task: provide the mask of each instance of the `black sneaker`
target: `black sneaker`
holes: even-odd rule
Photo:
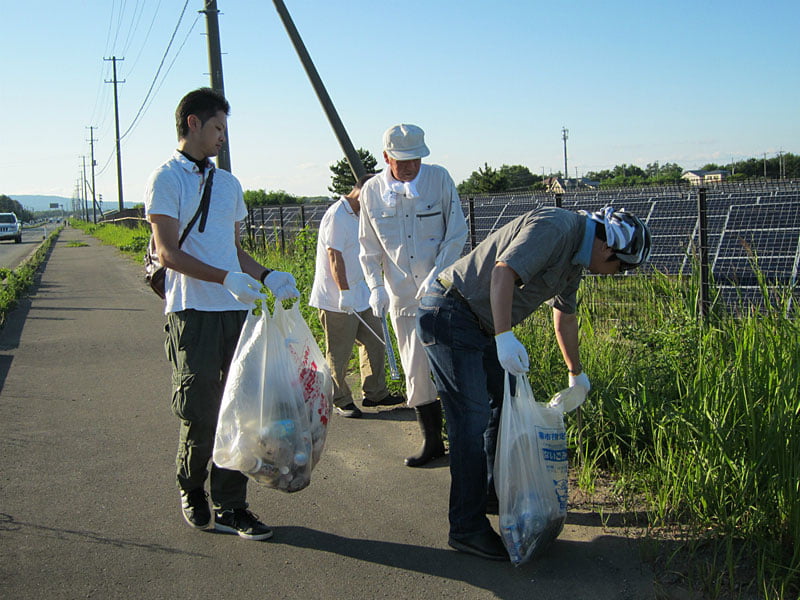
[[[365,397],[362,400],[362,406],[367,407],[392,406],[405,403],[406,401],[405,397],[400,394],[391,394],[378,401],[374,401],[370,400]]]
[[[207,495],[203,488],[198,488],[190,491],[181,490],[181,494],[182,512],[185,519],[190,526],[197,529],[203,529],[209,526],[211,515],[207,499]]]
[[[363,414],[361,410],[352,402],[342,407],[333,406],[336,413],[344,417],[351,418],[360,418]]]
[[[257,516],[248,510],[243,508],[220,511],[215,511],[215,530],[230,533],[236,533],[241,537],[250,540],[263,540],[271,538],[273,534],[272,530],[258,520]]]

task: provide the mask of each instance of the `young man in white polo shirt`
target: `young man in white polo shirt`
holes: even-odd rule
[[[358,230],[360,206],[359,198],[362,186],[373,174],[361,176],[352,191],[328,208],[320,224],[317,243],[315,276],[309,302],[310,306],[319,309],[319,317],[325,334],[326,358],[331,368],[334,384],[333,406],[337,414],[351,418],[361,417],[362,413],[354,401],[351,390],[345,379],[354,344],[359,345],[359,363],[364,407],[389,406],[406,402],[403,396],[390,394],[386,384],[384,359],[386,350],[378,336],[382,336],[382,327],[379,319],[373,315],[369,305],[369,293],[358,258],[359,250]]]
[[[176,109],[178,148],[171,158],[154,171],[147,184],[144,201],[160,261],[167,269],[165,282],[166,354],[172,365],[172,410],[181,421],[176,467],[184,519],[194,528],[205,529],[212,521],[204,486],[209,472],[218,415],[225,379],[247,312],[263,294],[261,290],[264,283],[279,300],[299,296],[293,275],[271,270],[261,265],[242,248],[239,238],[240,226],[247,213],[239,181],[227,171],[215,168],[209,158],[217,155],[225,139],[229,104],[222,95],[208,88],[202,88],[185,95]],[[210,470],[210,490],[214,513],[214,528],[254,541],[272,537],[272,531],[247,509],[246,494],[247,477],[239,472],[220,468],[212,463]],[[180,236],[201,206],[204,193],[209,184],[208,204],[181,245]]]

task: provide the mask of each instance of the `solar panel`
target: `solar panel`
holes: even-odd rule
[[[756,305],[764,302],[753,267],[755,263],[772,286],[770,294],[780,287],[797,285],[800,268],[800,182],[749,182],[725,183],[706,188],[708,256],[721,298],[732,306],[739,301]],[[545,192],[487,194],[461,198],[463,210],[474,229],[474,238],[465,245],[465,253],[499,228],[524,213],[542,206],[560,205],[566,209],[593,211],[607,205],[625,209],[643,219],[652,231],[652,251],[649,266],[666,273],[689,273],[698,254],[699,238],[697,209],[698,189],[674,186],[568,191],[558,196]],[[247,225],[257,238],[272,243],[296,234],[305,224],[315,231],[329,205],[316,205],[259,207],[250,210]]]

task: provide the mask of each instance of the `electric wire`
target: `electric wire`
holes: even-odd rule
[[[125,133],[120,135],[120,139],[121,145],[125,140],[126,136],[134,129],[134,125],[138,124],[137,119],[144,115],[154,100],[181,53],[184,47],[195,27],[200,17],[199,14],[189,28],[176,52],[163,75],[155,88],[155,92],[151,94],[154,88],[159,73],[157,72],[152,85],[145,100],[140,108],[139,113]],[[102,174],[108,167],[115,156],[116,150],[113,150],[106,160],[100,170],[96,172],[96,176]],[[162,60],[159,71],[163,65],[164,59]],[[174,38],[174,32],[173,37],[170,41],[170,45]],[[166,59],[166,52],[164,57]],[[180,19],[178,25],[180,25]]]
[[[120,30],[121,29],[126,7],[126,0],[122,0],[117,20],[117,24],[115,32],[114,39],[112,46],[112,50],[116,48]]]
[[[143,113],[146,104],[152,92],[157,80],[176,35],[185,14],[189,1],[190,0],[186,0],[177,23],[160,63],[149,89],[136,115],[128,128],[120,137],[120,139],[124,138],[134,127]]]
[[[137,54],[128,70],[129,75],[134,71],[144,50],[145,49],[160,9],[162,0],[159,1],[153,14],[153,17],[151,21],[146,34]]]
[[[122,53],[124,57],[127,53],[139,29],[147,2],[146,2],[137,3],[132,21],[132,25],[129,29],[128,35],[123,46]],[[136,11],[138,8],[138,16]]]

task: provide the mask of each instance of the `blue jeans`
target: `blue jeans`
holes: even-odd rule
[[[500,413],[503,400],[504,371],[498,361],[493,336],[482,330],[477,318],[466,303],[453,289],[447,291],[436,281],[428,294],[422,298],[417,314],[417,331],[428,357],[445,414],[449,445],[451,481],[449,513],[450,534],[456,538],[490,530],[491,526],[485,514],[488,485],[492,485],[491,475],[493,467]]]

